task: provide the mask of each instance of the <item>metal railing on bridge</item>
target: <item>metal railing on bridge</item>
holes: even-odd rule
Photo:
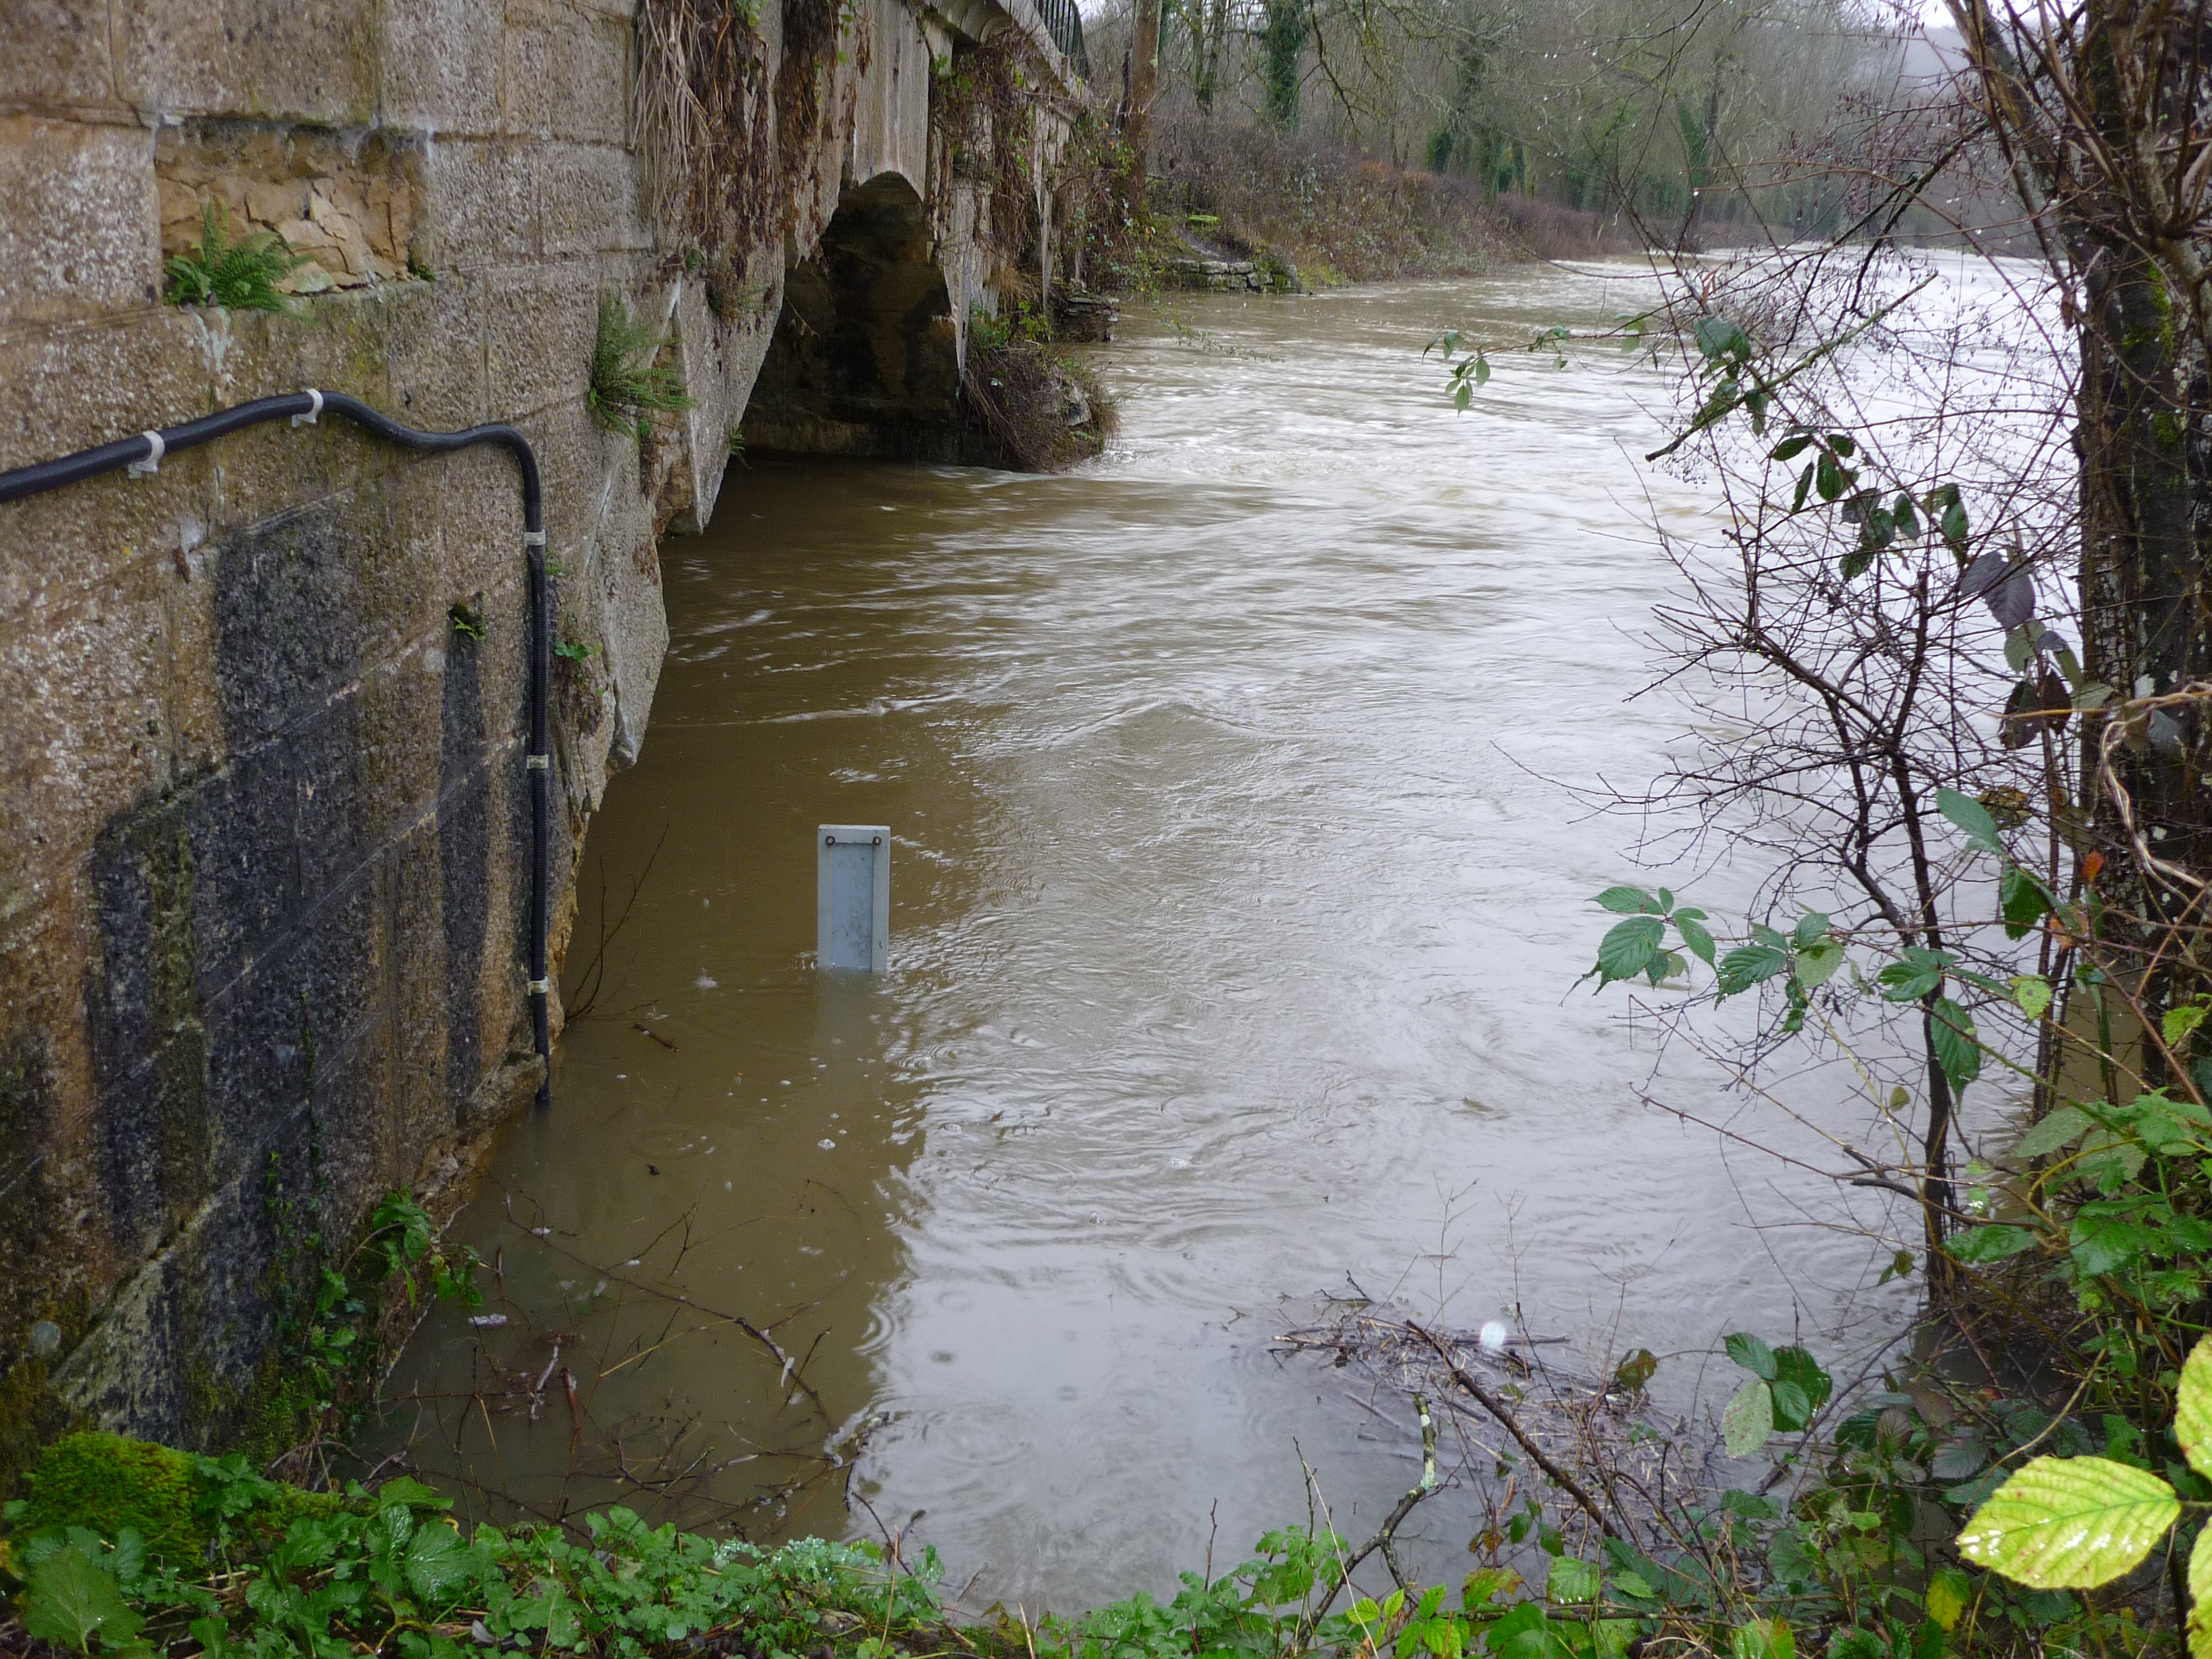
[[[1082,19],[1075,0],[1036,0],[1039,15],[1067,68],[1086,81],[1091,74],[1085,43]]]

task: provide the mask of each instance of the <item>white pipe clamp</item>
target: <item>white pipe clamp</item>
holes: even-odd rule
[[[156,473],[166,450],[165,441],[159,431],[149,430],[141,434],[149,443],[149,452],[146,457],[128,465],[126,473],[132,477],[143,477]]]

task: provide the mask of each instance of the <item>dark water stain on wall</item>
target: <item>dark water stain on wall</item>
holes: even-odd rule
[[[475,1087],[483,1063],[479,1000],[489,921],[490,835],[488,819],[485,717],[477,646],[458,634],[449,643],[442,687],[440,793],[437,835],[441,888],[446,1037],[445,1086],[450,1098],[464,1100]]]
[[[125,1265],[149,1261],[155,1276],[135,1288],[149,1334],[135,1379],[94,1393],[143,1431],[193,1444],[220,1440],[268,1336],[272,1197],[333,1194],[336,1226],[363,1202],[386,1161],[376,1103],[386,1091],[369,1037],[385,1013],[374,967],[380,954],[373,836],[379,816],[363,762],[360,676],[365,632],[357,575],[377,506],[365,491],[326,501],[236,533],[210,562],[216,584],[216,673],[227,759],[106,825],[93,862],[100,946],[88,988],[98,1091],[99,1168],[113,1243]]]

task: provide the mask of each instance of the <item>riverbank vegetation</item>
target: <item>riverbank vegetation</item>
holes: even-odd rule
[[[1124,0],[1092,23],[1094,60],[1121,65],[1113,118],[1171,233],[1218,222],[1223,240],[1295,254],[1352,278],[1468,270],[1513,256],[1560,257],[1652,246],[1686,250],[1838,233],[1848,222],[1863,172],[1893,152],[1900,130],[1927,125],[1942,60],[1907,43],[1905,19],[1838,0],[1624,0],[1572,8],[1513,0],[1409,0],[1381,8],[1357,0]],[[1936,218],[1915,208],[1911,229],[1933,228]]]
[[[1598,799],[1639,819],[1685,811],[1694,828],[1670,849],[1686,866],[1721,848],[1764,877],[1748,914],[1723,922],[1656,881],[1620,884],[1594,896],[1611,916],[1589,975],[1600,988],[1637,982],[1638,1018],[1722,1064],[1743,1095],[1815,1132],[1886,1270],[1924,1289],[1911,1352],[1883,1358],[1758,1490],[1785,1500],[1753,1569],[1763,1595],[1788,1583],[1824,1505],[1867,1571],[1844,1648],[2212,1651],[2208,1412],[2212,1410],[2212,1119],[2206,926],[2212,917],[2211,738],[2203,375],[2211,354],[2201,258],[2212,223],[2212,143],[2189,64],[2212,23],[2204,8],[2096,0],[2064,14],[1967,3],[1954,9],[1965,52],[1947,118],[1916,128],[1838,239],[1662,270],[1663,298],[1614,334],[1685,366],[1675,436],[1647,459],[1698,471],[1721,491],[1729,532],[1718,547],[1673,544],[1681,595],[1658,616],[1663,675],[1692,700],[1698,738],[1650,791]],[[1730,1338],[1756,1373],[1722,1417],[1731,1450],[1749,1449],[1802,1411],[1787,1371]],[[1909,212],[1941,212],[1968,246],[2036,248],[2035,265],[1934,266],[1884,243]],[[1823,1062],[1856,1077],[1863,1122],[1820,1122],[1799,1081]],[[1463,406],[1490,376],[1492,342],[1443,340]],[[2016,220],[1981,235],[1992,158],[2013,173]],[[1759,1004],[1749,1036],[1714,1013],[1741,997]]]

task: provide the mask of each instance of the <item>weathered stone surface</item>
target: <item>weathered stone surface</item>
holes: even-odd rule
[[[383,0],[377,56],[382,70],[380,118],[392,129],[449,137],[489,135],[496,131],[504,35],[502,8],[480,0]]]
[[[105,0],[13,0],[0,10],[0,109],[38,107],[98,116],[118,110],[109,46],[109,10]]]
[[[112,0],[113,33],[119,44],[118,89],[122,99],[140,110],[175,116],[207,114],[309,123],[329,127],[365,126],[374,118],[380,89],[378,0],[325,0],[307,6],[292,0]]]
[[[539,179],[543,166],[538,149],[522,142],[465,140],[434,146],[428,161],[430,203],[426,223],[430,239],[425,253],[433,267],[441,271],[518,262],[538,256],[541,239]]]
[[[40,1442],[82,1416],[186,1445],[222,1441],[269,1358],[271,1273],[287,1213],[319,1179],[323,1227],[340,1236],[388,1189],[411,1184],[457,1203],[493,1129],[536,1085],[522,964],[532,829],[525,750],[529,629],[516,465],[504,448],[422,456],[325,416],[313,428],[272,422],[166,459],[150,477],[110,476],[0,508],[0,1496]],[[0,6],[0,183],[14,205],[0,239],[0,467],[13,467],[307,386],[348,393],[417,428],[515,422],[539,453],[558,636],[594,651],[560,659],[554,689],[556,971],[574,909],[573,869],[609,772],[639,752],[668,635],[656,535],[704,522],[785,313],[811,306],[836,332],[835,414],[853,432],[888,421],[908,447],[951,410],[969,307],[988,303],[976,187],[931,193],[930,61],[953,37],[899,0],[865,0],[816,65],[826,119],[769,167],[797,198],[763,221],[757,245],[705,251],[647,224],[631,129],[634,0],[16,0]],[[663,321],[696,407],[655,417],[645,439],[592,424],[585,394],[602,295]],[[272,232],[311,257],[283,314],[162,304],[163,261],[202,244],[210,202],[233,240]],[[786,239],[804,257],[842,201],[830,248],[786,283]],[[775,87],[783,19],[768,4],[759,45]],[[42,1319],[64,1330],[58,1352],[33,1352],[27,1334]]]
[[[9,205],[0,220],[0,267],[11,270],[10,320],[43,321],[149,305],[155,299],[160,273],[155,198],[149,176],[153,135],[131,127],[52,121],[27,117],[0,117],[0,196]]]

